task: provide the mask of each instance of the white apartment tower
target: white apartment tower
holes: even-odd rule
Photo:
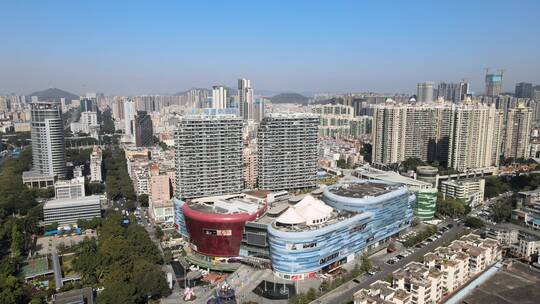
[[[242,78],[243,79],[238,79],[238,105],[241,117],[246,120],[250,120],[254,119],[254,115],[253,110],[254,102],[253,89],[251,88],[251,84],[250,80]]]
[[[186,199],[207,196],[228,194],[242,192],[244,183],[242,154],[243,150],[242,135],[242,119],[235,115],[223,114],[215,115],[194,115],[182,117],[178,125],[178,129],[175,135],[176,187],[175,196],[179,199]]]
[[[227,88],[226,88],[222,86],[213,86],[212,95],[212,108],[222,109],[227,108],[228,97],[228,93]]]
[[[432,82],[423,82],[417,84],[417,97],[416,101],[419,102],[433,102],[434,100],[434,83]]]
[[[94,146],[92,152],[90,156],[90,170],[91,174],[90,181],[93,182],[101,182],[102,180],[102,173],[101,169],[102,157],[102,151],[100,147],[98,146]]]
[[[257,159],[258,165],[258,185],[260,189],[269,190],[283,190],[308,188],[317,186],[317,158],[319,116],[305,113],[285,114],[272,113],[263,118],[258,129],[258,155]]]
[[[517,107],[509,109],[508,114],[506,128],[506,132],[504,144],[504,157],[509,158],[528,158],[530,149],[530,135],[532,124],[532,108],[526,107],[523,103],[519,103]]]
[[[55,176],[64,179],[66,172],[64,129],[60,103],[48,102],[38,102],[31,103],[31,136],[32,144],[33,170],[42,175]]]
[[[124,113],[125,133],[124,131],[125,137],[125,141],[129,142],[133,142],[134,140],[135,128],[135,117],[137,113],[135,103],[134,101],[129,100],[124,102]]]
[[[451,109],[448,105],[440,104],[419,104],[415,105],[407,104],[386,103],[374,107],[373,124],[373,161],[377,163],[389,164],[401,162],[411,157],[418,158],[424,161],[438,161],[446,164],[448,154],[448,144],[450,133]]]
[[[452,167],[456,170],[463,172],[469,169],[490,167],[491,166],[498,166],[502,141],[502,127],[503,115],[501,110],[495,108],[495,105],[491,105],[476,103],[465,103],[458,106],[454,105],[453,109],[451,127],[452,129],[449,144],[448,167]]]

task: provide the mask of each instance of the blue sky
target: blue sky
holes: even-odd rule
[[[470,81],[475,92],[482,93],[484,68],[504,68],[506,72],[504,84],[506,90],[512,90],[516,82],[525,81],[540,84],[540,1],[313,1],[217,1],[0,1],[0,93],[25,93],[50,87],[59,87],[76,93],[99,92],[114,94],[171,93],[194,87],[209,87],[215,84],[234,85],[238,77],[251,78],[254,89],[307,92],[375,91],[382,92],[414,92],[417,81],[459,81],[462,77]]]

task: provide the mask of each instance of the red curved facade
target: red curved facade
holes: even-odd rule
[[[191,209],[188,204],[184,204],[183,211],[186,226],[191,242],[194,246],[195,251],[208,256],[223,257],[238,257],[243,234],[245,222],[254,220],[266,211],[266,204],[254,214],[243,213],[241,214],[219,214],[202,212]]]

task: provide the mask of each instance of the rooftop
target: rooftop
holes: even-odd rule
[[[81,197],[75,198],[57,199],[46,201],[43,207],[44,210],[56,208],[69,207],[74,207],[79,206],[99,204],[102,196],[96,195],[91,196]]]
[[[235,194],[233,195],[227,195],[206,197],[194,199],[187,202],[190,209],[204,213],[223,214],[241,214],[245,213],[249,214],[253,214],[260,210],[265,204],[265,200],[257,197],[245,194]]]
[[[368,165],[365,165],[354,170],[354,175],[360,177],[370,179],[376,179],[389,182],[396,183],[404,184],[408,186],[412,186],[420,188],[430,188],[434,187],[430,183],[404,176],[396,172],[390,171],[385,171],[374,168]]]
[[[346,183],[340,184],[335,187],[329,188],[329,191],[334,194],[341,196],[357,198],[370,197],[374,197],[382,195],[393,191],[398,189],[400,185],[391,185],[383,183],[370,182],[368,183]]]

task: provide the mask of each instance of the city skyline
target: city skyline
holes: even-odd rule
[[[211,87],[219,83],[233,87],[235,79],[245,77],[253,80],[256,89],[280,92],[358,92],[365,91],[414,93],[417,83],[428,81],[459,82],[462,78],[471,83],[471,92],[482,94],[484,90],[484,68],[505,69],[503,92],[512,92],[517,82],[540,83],[540,62],[535,60],[540,24],[534,13],[540,4],[534,1],[520,2],[526,10],[514,10],[512,15],[507,14],[509,2],[497,1],[476,1],[472,3],[433,3],[429,2],[362,4],[341,1],[337,3],[310,2],[250,4],[166,3],[159,7],[150,4],[117,2],[68,3],[62,2],[44,4],[32,1],[25,3],[6,3],[1,6],[0,16],[9,26],[0,29],[0,36],[8,47],[0,50],[0,63],[4,72],[0,79],[0,92],[23,94],[55,86],[78,94],[101,92],[112,95],[131,95],[157,93],[171,94],[194,87]],[[83,23],[73,16],[82,16]]]

